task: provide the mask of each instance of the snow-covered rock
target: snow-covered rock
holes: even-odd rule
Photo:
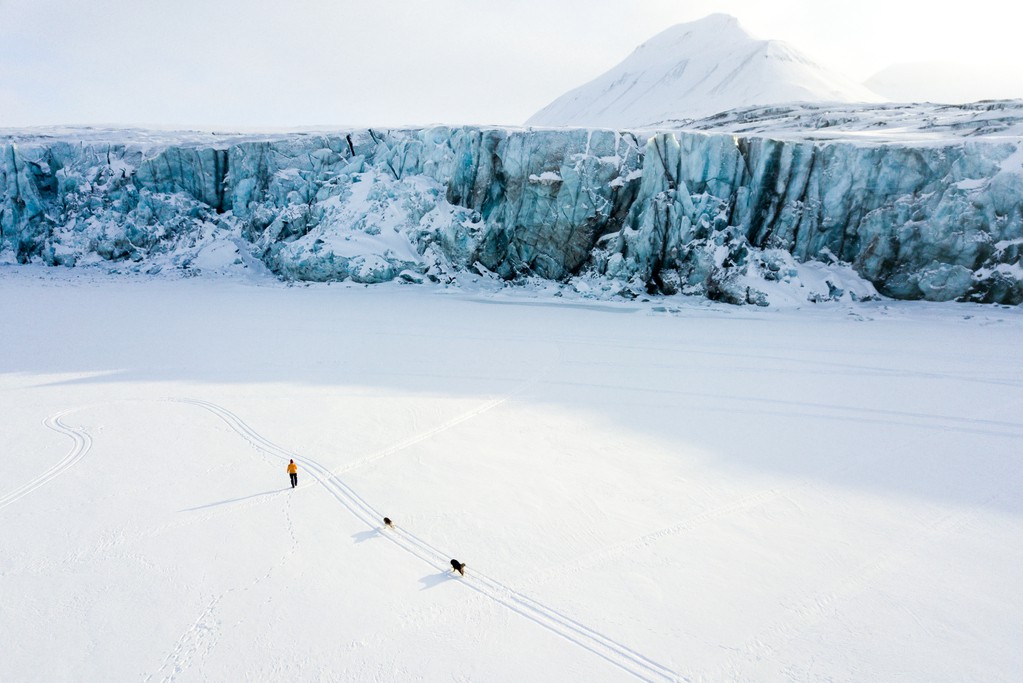
[[[739,107],[787,102],[881,102],[883,98],[862,85],[817,64],[784,42],[755,39],[743,29],[736,18],[723,14],[714,14],[697,21],[677,25],[664,31],[638,47],[627,59],[594,80],[564,94],[529,119],[526,125],[558,127],[596,127],[629,130],[656,126],[660,121],[701,118],[719,112]]]

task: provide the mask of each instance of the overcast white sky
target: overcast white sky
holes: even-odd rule
[[[814,0],[375,0],[0,0],[0,126],[101,123],[172,126],[179,125],[253,128],[316,125],[388,125],[442,123],[519,124],[557,96],[613,67],[645,40],[669,26],[719,12],[733,14],[755,37],[784,39],[815,60],[861,81],[894,62],[940,61],[982,65],[987,78],[996,68],[1016,85],[1023,84],[1023,53],[1019,52],[1023,5],[1002,0],[966,2],[871,0],[843,3]],[[1022,89],[990,95],[1023,97]]]

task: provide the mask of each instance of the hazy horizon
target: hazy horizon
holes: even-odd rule
[[[980,6],[971,15],[939,4],[924,12],[874,0],[864,0],[854,8],[822,7],[804,0],[781,1],[768,8],[750,0],[678,3],[667,0],[637,0],[625,7],[610,0],[521,1],[513,6],[492,1],[436,0],[403,8],[362,6],[349,1],[306,0],[288,4],[226,0],[215,5],[189,0],[169,5],[142,5],[121,0],[95,0],[87,5],[56,0],[0,0],[0,127],[93,124],[151,127],[229,127],[247,130],[342,125],[417,125],[433,123],[519,125],[555,98],[610,69],[644,41],[668,27],[718,12],[732,14],[756,38],[784,40],[815,61],[861,82],[890,66],[915,62],[951,62],[965,70],[964,87],[991,82],[991,98],[1023,97],[1023,70],[1013,52],[1015,27],[1023,17],[1023,8],[999,8],[997,23]],[[933,91],[946,99],[955,94],[955,78],[945,73]]]

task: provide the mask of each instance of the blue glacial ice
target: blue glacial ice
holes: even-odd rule
[[[151,134],[140,131],[0,131],[0,261],[70,266],[96,263],[120,270],[200,269],[213,244],[229,243],[238,263],[262,263],[280,278],[315,281],[442,281],[464,272],[485,273],[511,282],[540,278],[607,295],[694,294],[735,303],[767,304],[780,284],[812,300],[884,295],[900,299],[967,300],[1015,304],[1023,301],[1023,140],[1010,136],[955,137],[907,142],[711,131],[636,132],[437,127],[413,130],[360,130],[272,135]]]

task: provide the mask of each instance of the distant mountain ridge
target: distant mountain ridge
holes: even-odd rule
[[[697,21],[676,25],[655,36],[640,46],[624,61],[592,81],[566,93],[531,117],[525,125],[560,127],[565,126],[628,129],[651,127],[665,121],[700,118],[735,108],[786,102],[883,102],[883,98],[866,87],[815,63],[784,42],[755,39],[743,29],[736,18],[725,14],[714,14]]]

